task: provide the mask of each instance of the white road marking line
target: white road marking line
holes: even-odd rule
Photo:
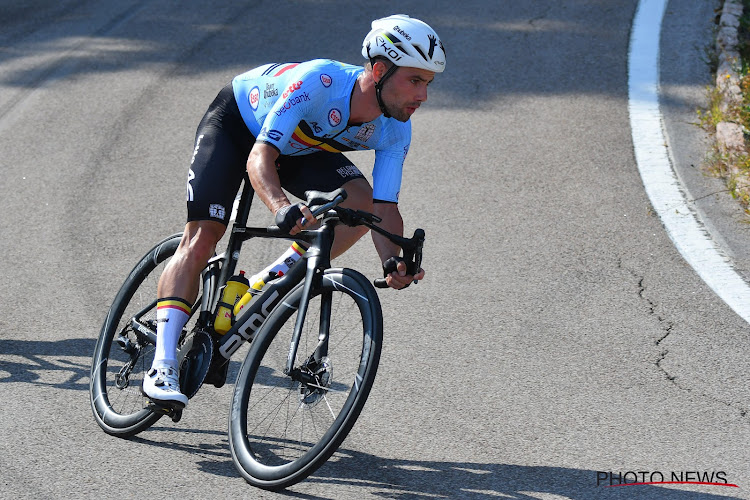
[[[743,319],[750,324],[750,287],[734,269],[730,261],[713,240],[693,208],[689,205],[680,183],[672,168],[666,144],[659,104],[659,43],[662,20],[668,0],[639,0],[631,34],[628,60],[629,64],[629,106],[631,127],[636,160],[646,191],[669,236],[680,253],[709,287]]]

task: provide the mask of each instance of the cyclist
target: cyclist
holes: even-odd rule
[[[233,201],[245,175],[262,202],[275,214],[276,225],[293,235],[315,220],[304,203],[291,204],[282,188],[302,200],[306,190],[331,191],[343,186],[349,196],[342,206],[369,211],[383,219],[381,225],[392,233],[403,234],[403,222],[397,205],[403,164],[411,141],[410,117],[427,98],[427,86],[445,67],[445,51],[435,31],[424,22],[402,14],[372,21],[372,28],[363,41],[362,52],[367,61],[363,68],[329,60],[316,60],[300,63],[268,64],[239,75],[218,94],[198,126],[187,184],[188,220],[181,243],[160,278],[158,289],[156,350],[152,367],[144,378],[143,391],[154,402],[183,408],[189,399],[179,389],[176,350],[179,335],[187,320],[198,291],[200,274],[228,226]],[[390,287],[398,289],[424,277],[424,270],[408,276],[398,246],[374,232],[372,238]],[[365,227],[338,226],[331,257],[339,256],[369,230]],[[375,149],[372,187],[356,167],[341,152]],[[282,274],[305,250],[295,244],[266,270]],[[226,377],[226,365],[222,374],[208,382],[220,387]]]

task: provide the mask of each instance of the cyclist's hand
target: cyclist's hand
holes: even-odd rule
[[[423,279],[425,272],[421,267],[418,273],[414,275],[407,274],[407,266],[404,260],[399,257],[390,257],[383,265],[385,278],[388,286],[395,289],[402,289],[407,287],[413,282]]]
[[[316,220],[307,206],[302,203],[298,203],[294,205],[288,205],[278,210],[275,215],[275,221],[277,226],[284,232],[289,232],[290,235],[294,235],[300,232],[304,226]]]

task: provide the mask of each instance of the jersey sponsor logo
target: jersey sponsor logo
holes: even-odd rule
[[[224,206],[219,204],[211,204],[209,207],[209,215],[211,218],[224,219],[226,214],[226,210]]]
[[[354,165],[348,165],[337,169],[337,172],[342,178],[357,177],[362,175],[360,170]]]
[[[276,89],[275,84],[271,83],[267,83],[264,92],[264,98],[277,97],[278,97],[278,89]]]
[[[267,138],[277,142],[280,141],[283,136],[283,133],[275,129],[271,129],[270,131],[265,127],[260,131],[258,139]]]
[[[321,82],[323,86],[327,88],[331,86],[332,82],[332,78],[329,75],[325,74],[321,74],[320,77]]]
[[[411,36],[403,30],[397,25],[394,28],[394,30],[403,36],[408,40],[411,40]]]
[[[259,105],[260,99],[260,90],[258,86],[254,86],[251,90],[248,96],[248,101],[250,106],[253,111],[257,111]]]
[[[355,136],[355,140],[357,140],[365,142],[370,139],[373,134],[375,130],[375,124],[369,123],[360,128],[360,129]]]
[[[310,101],[309,94],[305,92],[294,97],[288,99],[283,105],[281,109],[275,111],[276,116],[280,116],[293,106],[294,106],[302,102]]]
[[[195,178],[195,175],[191,168],[190,170],[189,168],[187,183],[187,191],[186,198],[188,202],[189,202],[193,201],[194,197],[193,188],[191,184],[190,185],[191,181]]]
[[[188,174],[187,185],[187,191],[186,195],[187,201],[193,201],[194,197],[193,188],[190,182],[195,178],[195,174],[190,167]],[[197,138],[193,154],[191,159],[190,164],[193,165],[200,146],[201,141],[205,135],[203,133]]]
[[[291,94],[297,90],[302,86],[303,82],[304,81],[298,81],[298,82],[291,84],[287,89],[282,95],[282,99],[285,99]]]
[[[342,116],[341,111],[336,108],[334,108],[329,111],[328,116],[329,124],[334,127],[338,126],[341,122],[342,120]]]
[[[314,132],[314,133],[318,134],[318,133],[322,132],[322,128],[320,126],[317,122],[311,122],[310,125],[311,125]]]
[[[200,145],[200,143],[204,136],[204,134],[201,134],[197,139],[193,154],[191,160],[190,164],[192,165],[198,152]]]

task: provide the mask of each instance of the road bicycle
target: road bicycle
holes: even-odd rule
[[[304,230],[293,237],[274,226],[264,228],[246,226],[254,192],[247,182],[241,193],[225,252],[210,259],[201,275],[201,289],[179,341],[180,388],[191,399],[204,382],[222,387],[230,358],[248,341],[251,345],[237,375],[229,416],[229,441],[233,462],[242,476],[251,484],[269,490],[281,489],[305,479],[326,461],[343,442],[361,412],[374,381],[380,357],[383,329],[382,311],[375,287],[386,288],[385,279],[370,280],[351,268],[331,268],[330,255],[336,225],[366,226],[401,246],[408,273],[414,275],[420,269],[425,231],[417,229],[411,239],[392,234],[376,225],[381,220],[373,214],[338,206],[347,197],[343,188],[330,193],[308,192],[307,204],[319,222],[319,228]],[[108,434],[128,438],[148,428],[165,415],[178,423],[183,410],[157,405],[140,392],[144,374],[151,367],[156,339],[156,284],[166,262],[174,254],[182,236],[180,232],[159,242],[136,264],[113,301],[102,327],[92,361],[90,389],[91,406],[97,423]],[[213,322],[226,280],[234,274],[243,243],[254,238],[285,238],[309,244],[307,252],[286,274],[269,282],[258,295],[245,307],[230,330],[221,336],[214,331]]]

